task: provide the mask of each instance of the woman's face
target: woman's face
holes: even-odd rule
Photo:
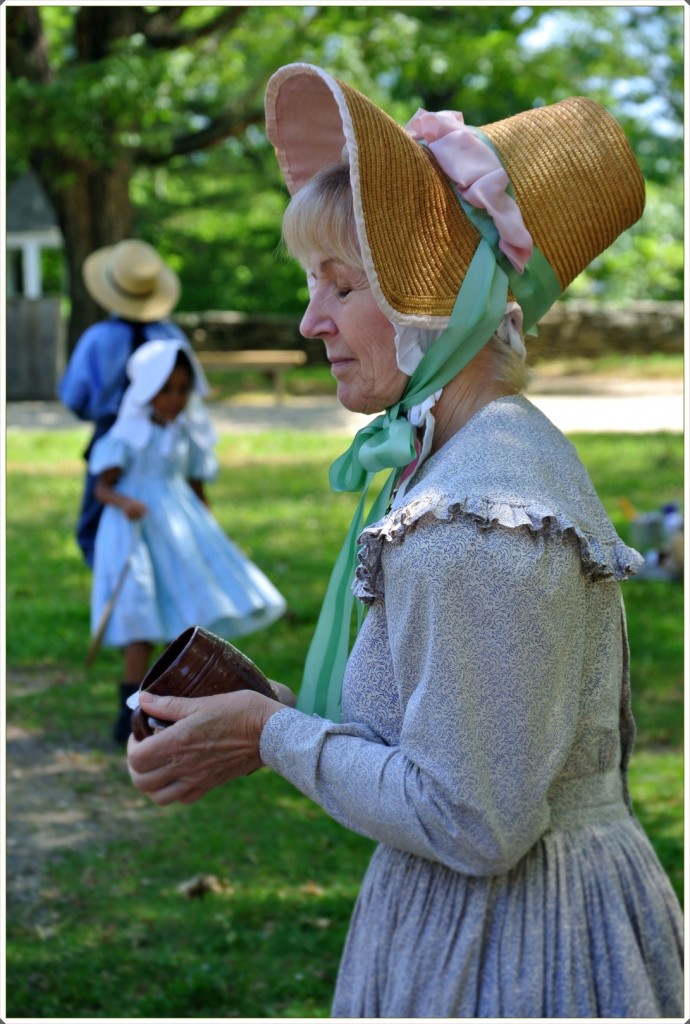
[[[163,387],[152,400],[151,404],[157,421],[164,424],[174,421],[186,407],[192,390],[192,379],[186,368],[182,366],[175,367]]]
[[[381,411],[399,400],[409,378],[397,367],[394,340],[394,328],[377,305],[364,271],[316,255],[306,274],[311,299],[300,324],[301,335],[308,338],[321,338],[324,342],[332,373],[337,382],[337,396],[342,405],[351,411],[369,414]]]

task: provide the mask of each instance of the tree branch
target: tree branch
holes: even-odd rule
[[[122,5],[114,6],[85,5],[77,9],[74,23],[76,49],[81,61],[92,61],[101,59],[111,52],[115,40],[125,39],[137,32],[142,34],[150,48],[160,50],[172,50],[184,45],[189,45],[219,30],[232,30],[247,8],[241,5],[225,8],[202,25],[188,28],[178,28],[178,24],[189,6],[160,7],[152,13],[139,6]]]
[[[139,22],[138,28],[144,35],[149,45],[156,49],[174,49],[183,45],[189,45],[219,30],[232,30],[248,8],[244,6],[233,6],[227,8],[205,23],[193,28],[179,29],[175,27],[188,7],[177,7],[163,8]]]
[[[207,149],[229,137],[237,137],[251,125],[263,123],[264,117],[263,105],[242,115],[235,112],[225,112],[212,119],[208,125],[198,131],[179,136],[173,139],[169,148],[164,151],[140,149],[133,153],[134,162],[139,165],[159,166],[168,162],[175,156],[180,156]]]
[[[8,6],[6,13],[6,50],[7,68],[11,76],[17,78],[25,77],[31,81],[46,83],[52,80],[54,76],[49,60],[46,40],[43,30],[40,8],[28,6]]]

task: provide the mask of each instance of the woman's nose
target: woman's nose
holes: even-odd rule
[[[320,310],[319,305],[312,299],[309,303],[300,322],[300,332],[304,338],[322,338],[330,335],[336,330],[335,325],[330,317]]]

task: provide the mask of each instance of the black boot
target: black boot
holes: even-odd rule
[[[123,746],[127,743],[131,730],[130,726],[132,711],[126,704],[126,700],[139,689],[139,685],[125,682],[120,684],[119,690],[120,694],[120,707],[117,719],[113,728],[113,739],[117,745]]]

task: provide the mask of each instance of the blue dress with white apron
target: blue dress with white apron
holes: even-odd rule
[[[145,447],[135,447],[108,431],[93,447],[89,468],[94,475],[116,466],[122,473],[114,489],[147,505],[148,513],[138,522],[130,521],[118,506],[105,505],[96,537],[92,591],[91,622],[94,631],[112,594],[129,553],[133,552],[124,582],[101,641],[106,646],[120,647],[136,641],[170,642],[191,625],[200,625],[229,640],[268,626],[285,613],[286,601],[262,571],[231,541],[187,481],[193,479],[208,481],[215,477],[218,463],[214,454],[195,443],[181,416],[175,423],[164,427],[153,422]]]

